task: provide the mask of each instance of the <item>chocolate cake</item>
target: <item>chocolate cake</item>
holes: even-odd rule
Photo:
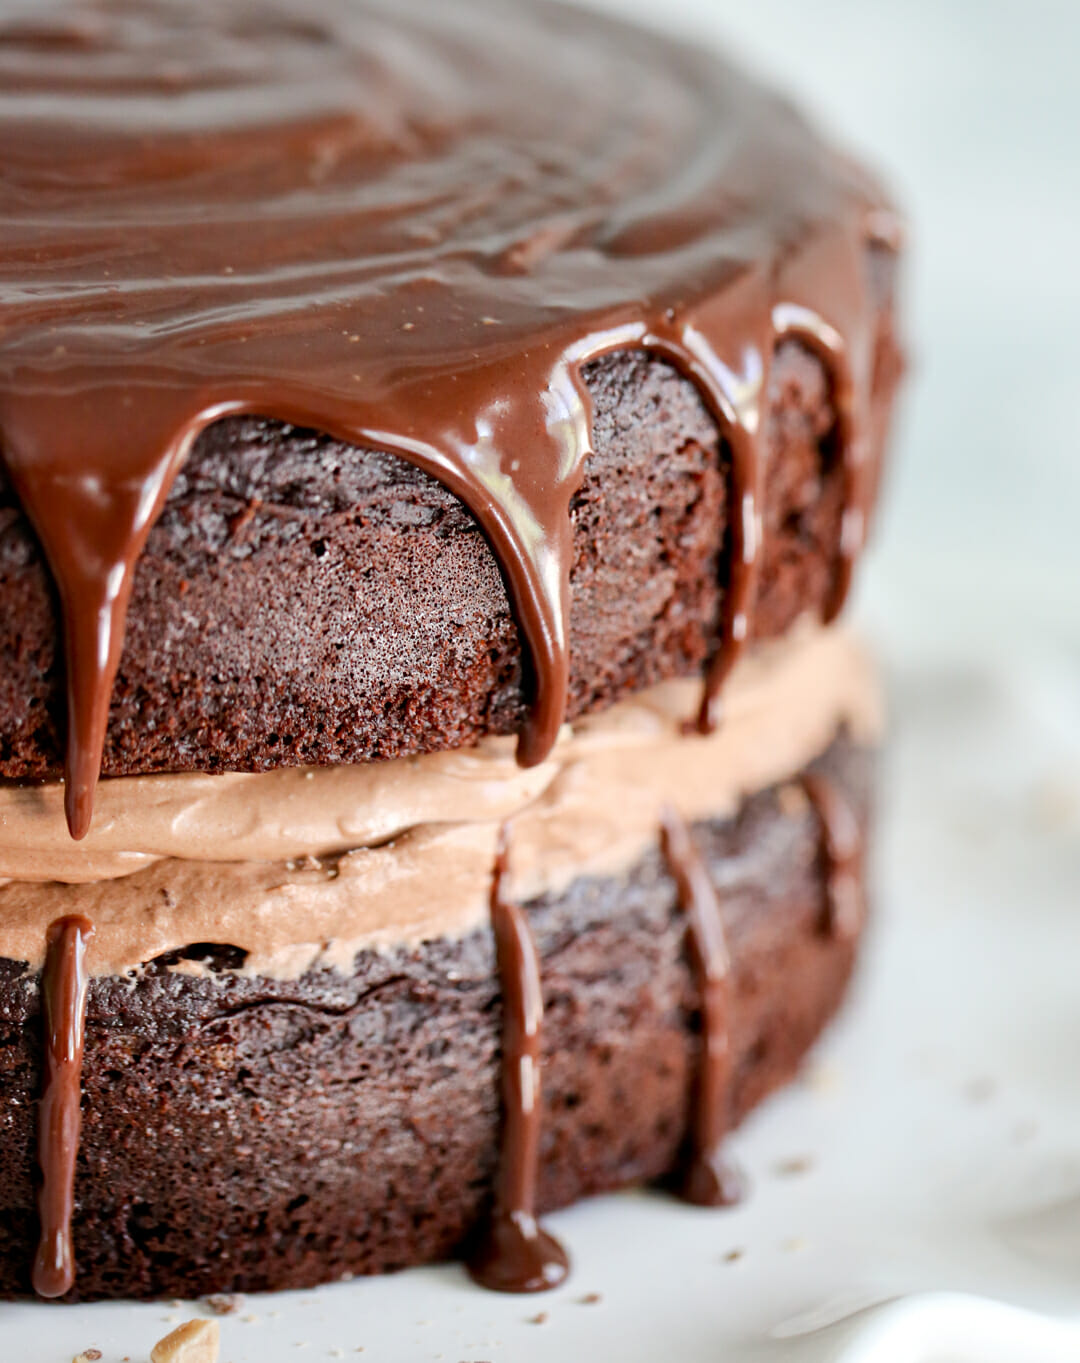
[[[865,919],[864,850],[880,707],[872,667],[838,621],[876,496],[900,356],[893,321],[898,222],[879,186],[777,96],[714,54],[543,0],[145,0],[57,0],[0,16],[0,1125],[0,1293],[81,1299],[293,1287],[462,1254],[482,1284],[531,1291],[561,1282],[569,1260],[536,1215],[596,1191],[661,1177],[693,1202],[722,1206],[741,1189],[721,1150],[728,1129],[794,1071],[841,999]]]

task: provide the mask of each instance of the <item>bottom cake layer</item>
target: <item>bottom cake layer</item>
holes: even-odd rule
[[[302,1287],[351,1274],[383,1272],[455,1255],[490,1206],[501,1122],[499,1063],[502,1003],[487,929],[405,951],[361,952],[351,975],[326,968],[283,981],[236,973],[243,955],[227,944],[202,944],[153,962],[136,977],[91,980],[83,1077],[83,1127],[75,1180],[75,1287],[68,1298],[180,1296]],[[684,1145],[698,1053],[698,1002],[675,885],[658,846],[621,877],[583,878],[526,906],[540,955],[545,1006],[539,1205],[550,1210],[594,1193],[664,1176],[678,1165]],[[841,999],[853,964],[858,923],[838,931],[828,889],[835,865],[814,784],[797,779],[748,798],[734,818],[695,823],[693,835],[719,896],[732,963],[730,1015],[733,1063],[727,1101],[732,1124],[793,1073]],[[0,964],[0,1295],[27,1295],[37,1238],[35,1132],[43,1049],[38,980],[18,961]],[[867,823],[871,754],[841,735],[811,769]]]

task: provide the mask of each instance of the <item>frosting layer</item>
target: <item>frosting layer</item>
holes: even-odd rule
[[[121,973],[165,952],[200,942],[229,943],[248,952],[245,971],[281,977],[300,973],[318,963],[349,968],[356,952],[462,933],[484,922],[499,825],[510,818],[512,893],[522,899],[562,888],[581,874],[618,874],[656,840],[661,808],[671,802],[690,820],[734,812],[744,796],[796,773],[826,747],[842,724],[859,740],[872,741],[880,727],[880,698],[872,667],[858,644],[845,631],[806,626],[789,639],[743,658],[729,682],[722,724],[709,736],[683,731],[701,688],[691,680],[666,684],[563,729],[549,759],[528,771],[517,766],[511,739],[490,739],[470,750],[353,767],[267,773],[133,778],[103,783],[100,822],[75,855],[63,827],[61,786],[0,789],[0,866],[9,881],[0,888],[0,956],[41,965],[47,924],[62,914],[84,914],[98,927],[90,965],[95,974]]]

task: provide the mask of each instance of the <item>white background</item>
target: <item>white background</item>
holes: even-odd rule
[[[888,506],[880,526],[878,563],[895,588],[907,583],[912,595],[934,585],[922,608],[948,631],[955,627],[956,597],[981,618],[992,600],[1001,631],[1040,625],[1055,637],[1080,631],[1080,538],[1076,521],[1080,505],[1080,72],[1080,6],[1073,0],[669,0],[607,0],[606,7],[626,14],[653,15],[689,34],[712,33],[800,95],[822,123],[880,166],[911,221],[908,298],[913,367]]]
[[[883,168],[912,222],[907,314],[913,361],[887,503],[859,593],[859,611],[888,665],[895,720],[882,809],[877,930],[852,1008],[826,1045],[811,1082],[774,1101],[737,1139],[756,1191],[744,1209],[714,1217],[643,1195],[604,1200],[554,1219],[578,1264],[572,1286],[535,1303],[495,1298],[472,1289],[455,1268],[251,1303],[223,1324],[223,1363],[360,1356],[368,1363],[429,1359],[562,1363],[616,1357],[626,1363],[855,1359],[897,1363],[1028,1363],[1080,1359],[1080,467],[1080,77],[1080,2],[1057,0],[607,0],[608,6],[699,35],[717,34],[803,96],[824,122]],[[0,1363],[61,1363],[94,1344],[109,1363],[141,1358],[169,1325],[199,1309],[119,1306],[76,1310],[0,1306]],[[811,1169],[782,1178],[778,1164],[807,1154]],[[843,1321],[861,1306],[893,1297],[898,1302]]]

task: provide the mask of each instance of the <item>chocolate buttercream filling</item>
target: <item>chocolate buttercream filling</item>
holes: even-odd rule
[[[518,902],[562,889],[582,874],[619,875],[653,845],[664,802],[675,803],[689,821],[734,813],[745,796],[800,772],[845,727],[857,741],[874,743],[881,729],[881,703],[876,677],[862,648],[843,628],[805,626],[787,640],[759,648],[740,662],[725,694],[725,721],[713,735],[684,734],[682,722],[696,689],[692,680],[664,684],[566,727],[547,762],[526,772],[514,762],[512,739],[490,738],[471,750],[348,767],[240,774],[124,778],[103,783],[101,815],[86,842],[75,847],[62,830],[60,785],[0,789],[0,927],[0,955],[40,969],[48,925],[62,915],[83,914],[98,926],[90,968],[96,974],[123,974],[158,956],[201,942],[227,942],[244,954],[243,973],[293,978],[322,964],[350,973],[357,950],[385,949],[473,931],[485,922],[498,826],[512,819],[511,891]]]

